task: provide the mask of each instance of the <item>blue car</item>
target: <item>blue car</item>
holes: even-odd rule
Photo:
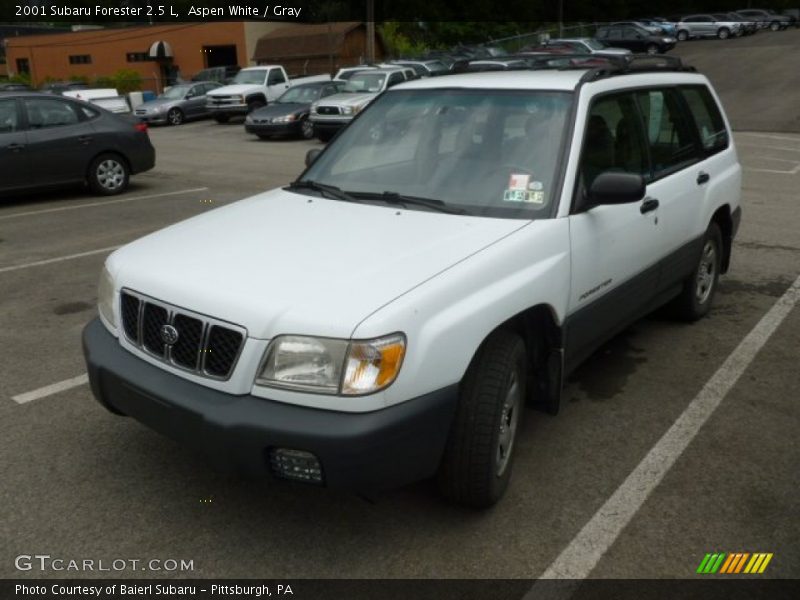
[[[648,27],[657,27],[662,29],[667,36],[675,37],[677,33],[677,28],[676,24],[660,18],[650,18],[648,19],[642,19],[637,22]]]

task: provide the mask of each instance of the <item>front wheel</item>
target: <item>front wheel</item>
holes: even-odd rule
[[[776,22],[771,22],[770,27],[771,31],[778,31],[780,28],[780,23]]]
[[[181,125],[184,121],[184,115],[182,111],[177,108],[172,108],[167,114],[167,120],[170,125],[176,126]]]
[[[729,29],[725,28],[720,28],[717,35],[719,39],[723,40],[728,38],[730,36],[730,32]]]
[[[685,41],[688,39],[689,35],[687,31],[686,30],[682,30],[677,33],[677,39],[680,41]]]
[[[103,195],[113,195],[121,193],[127,188],[129,180],[129,169],[124,159],[116,154],[107,153],[99,156],[93,160],[89,168],[87,178],[90,188],[96,193]]]
[[[454,502],[471,507],[484,508],[493,505],[503,496],[510,480],[517,433],[522,419],[526,395],[527,367],[525,344],[517,334],[499,329],[483,343],[471,364],[460,387],[459,402],[438,474],[439,485],[443,495]]]
[[[264,101],[256,99],[256,100],[247,101],[248,113],[252,113],[254,111],[266,106],[266,104]]]
[[[321,130],[316,132],[316,137],[321,141],[325,143],[329,142],[333,137],[336,133],[329,131]]]
[[[225,124],[229,121],[229,117],[228,115],[220,114],[216,114],[218,115],[214,115],[214,119],[217,123],[221,124]]]
[[[680,294],[673,302],[673,307],[676,317],[688,321],[695,321],[707,315],[710,310],[717,286],[722,263],[722,256],[723,248],[721,231],[718,225],[712,221],[703,237],[701,251],[695,268],[690,276],[684,281],[683,288]]]
[[[304,139],[312,139],[315,135],[313,123],[307,118],[302,121],[301,126],[301,134]]]

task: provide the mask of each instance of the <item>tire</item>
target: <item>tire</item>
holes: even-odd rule
[[[257,99],[247,102],[248,109],[248,113],[251,113],[256,110],[267,105],[264,101]]]
[[[328,131],[321,130],[316,132],[316,137],[321,141],[325,143],[329,142],[333,138],[335,133]]]
[[[769,24],[769,26],[770,30],[774,32],[779,30],[781,27],[779,22],[775,21]]]
[[[219,114],[218,115],[214,115],[214,119],[217,123],[222,124],[228,123],[229,119],[229,115]]]
[[[722,260],[723,247],[722,236],[719,226],[713,221],[709,226],[703,238],[701,250],[696,266],[692,273],[685,281],[680,295],[676,297],[672,304],[673,313],[679,319],[689,321],[695,321],[707,315],[711,307],[717,287]]]
[[[689,38],[689,34],[688,31],[684,30],[680,30],[679,32],[678,30],[677,36],[676,36],[679,41],[685,41]]]
[[[270,140],[272,136],[264,134],[258,134],[257,137],[261,140]]]
[[[169,125],[176,126],[180,125],[184,122],[185,118],[184,114],[179,108],[173,108],[168,111],[167,116],[167,121]]]
[[[646,48],[646,53],[649,55],[655,55],[659,53],[659,47],[655,44],[649,44]]]
[[[302,122],[300,132],[303,139],[309,140],[315,137],[314,125],[307,117]]]
[[[730,36],[730,30],[724,27],[719,29],[717,33],[717,37],[722,40],[728,39]]]
[[[527,362],[524,342],[517,334],[500,330],[494,333],[483,343],[471,364],[460,386],[459,402],[437,477],[441,492],[449,501],[476,508],[486,508],[496,503],[504,494],[511,476],[516,436],[523,417],[527,378]]]
[[[90,165],[87,174],[87,180],[89,185],[93,192],[102,195],[113,195],[121,193],[128,187],[130,173],[127,163],[120,155],[111,153],[104,153],[95,158]]]

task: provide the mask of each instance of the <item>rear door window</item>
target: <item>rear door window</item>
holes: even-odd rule
[[[729,146],[729,136],[719,109],[707,86],[698,85],[681,87],[681,92],[691,113],[701,144],[706,155],[710,155],[723,150]]]
[[[695,141],[695,136],[692,130],[692,126],[683,109],[677,91],[673,89],[654,89],[635,92],[642,115],[648,141],[654,178],[658,179],[701,160],[701,152]]]
[[[20,117],[17,106],[16,100],[12,98],[8,98],[6,99],[0,99],[0,134],[7,133],[12,133],[18,131],[21,127]]]
[[[31,129],[41,129],[58,127],[77,124],[79,121],[79,116],[70,103],[62,100],[46,98],[26,98],[24,101],[26,107],[28,118],[28,124]]]

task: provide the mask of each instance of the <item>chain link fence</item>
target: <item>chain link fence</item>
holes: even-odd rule
[[[515,53],[520,51],[527,46],[537,46],[549,39],[554,38],[567,38],[594,37],[597,27],[602,24],[595,22],[587,22],[558,27],[558,24],[551,24],[547,27],[541,28],[533,32],[488,41],[484,45],[498,46],[510,53]]]

